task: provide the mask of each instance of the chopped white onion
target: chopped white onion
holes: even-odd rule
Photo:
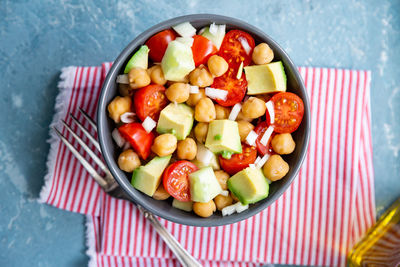
[[[273,133],[274,129],[273,126],[269,126],[263,135],[260,141],[261,144],[265,146],[267,145],[272,133]]]
[[[254,146],[255,144],[255,142],[258,137],[257,133],[255,133],[252,129],[247,136],[246,138],[246,142],[251,146]]]
[[[120,147],[124,146],[125,142],[126,142],[122,136],[120,134],[117,128],[115,128],[112,132],[112,136],[114,140],[118,147]]]
[[[242,75],[243,71],[243,61],[242,61],[239,67],[236,77],[238,79],[240,79]]]
[[[227,190],[222,190],[220,194],[221,195],[227,197],[229,195],[229,191]]]
[[[256,165],[254,164],[249,164],[249,167],[255,169],[256,167]]]
[[[273,124],[274,122],[274,116],[275,118],[274,109],[274,105],[272,101],[268,101],[266,104],[266,107],[270,117],[270,123]]]
[[[257,164],[261,159],[260,155],[259,157],[258,155],[254,163],[256,166]]]
[[[239,37],[238,39],[246,53],[248,55],[250,54],[251,48],[246,38],[242,37]]]
[[[149,133],[156,127],[156,123],[151,117],[147,116],[143,122],[142,125],[145,130]]]
[[[123,75],[118,75],[116,81],[117,83],[124,84],[129,84],[129,81],[128,74],[121,74]]]
[[[257,162],[256,167],[256,168],[261,169],[269,158],[271,156],[267,153]]]
[[[239,103],[238,103],[234,105],[229,115],[228,119],[231,120],[235,121],[237,117],[240,112],[242,105]]]
[[[190,47],[192,47],[194,40],[192,37],[177,37],[175,40],[189,46]]]
[[[137,121],[135,120],[136,114],[132,112],[126,112],[124,113],[120,116],[120,119],[123,124],[124,123],[131,123]]]
[[[178,107],[178,103],[175,101],[173,101],[175,107]]]
[[[243,205],[239,202],[238,202],[234,205],[236,205],[236,212],[239,213],[243,212],[243,211],[248,209],[249,207],[249,205]]]
[[[189,22],[186,22],[179,24],[172,27],[180,36],[185,37],[191,37],[195,35],[196,34],[196,30]]]
[[[196,156],[197,160],[201,162],[206,166],[207,166],[211,163],[212,157],[213,159],[214,154],[204,146],[198,146],[197,154]]]
[[[199,88],[200,87],[196,86],[191,85],[190,88],[190,92],[189,90],[190,94],[195,94],[199,93]]]
[[[212,23],[209,28],[209,32],[213,35],[214,35],[214,36],[218,34],[219,27],[214,23]]]
[[[217,99],[226,100],[228,93],[228,91],[220,89],[213,88],[209,87],[206,87],[205,90],[205,95],[206,95],[212,99]]]
[[[125,143],[122,149],[125,151],[126,150],[130,148],[131,148],[131,144],[129,142],[125,142]]]
[[[235,204],[227,206],[226,207],[222,209],[222,215],[225,216],[233,214],[236,210],[236,208]]]

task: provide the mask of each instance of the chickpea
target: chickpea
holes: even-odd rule
[[[145,69],[139,68],[134,68],[130,70],[128,74],[129,84],[132,89],[137,89],[149,85],[151,81],[150,77]]]
[[[196,104],[195,109],[195,114],[194,116],[197,121],[202,122],[209,122],[216,119],[216,112],[214,104],[211,99],[207,98],[203,98]]]
[[[214,173],[220,185],[223,190],[228,190],[227,181],[230,177],[229,174],[222,170],[217,170],[219,171],[214,171]]]
[[[225,60],[225,59],[219,56],[215,55],[212,55],[208,60],[207,64],[210,71],[212,75],[213,75],[216,77],[222,76],[228,69],[228,64]]]
[[[189,75],[189,79],[191,84],[194,85],[201,87],[203,87],[210,86],[213,82],[213,78],[211,74],[206,67],[202,66],[199,66],[199,67],[192,71]]]
[[[118,158],[118,165],[120,169],[126,172],[132,172],[141,165],[140,159],[139,158],[137,154],[131,149],[127,149],[120,154]]]
[[[201,217],[205,217],[204,218],[208,217],[212,215],[215,210],[216,212],[216,206],[213,200],[210,200],[210,201],[206,203],[196,202],[193,203],[193,209],[194,213]]]
[[[199,102],[199,100],[206,97],[205,94],[205,90],[203,89],[199,89],[199,93],[195,94],[190,94],[188,100],[186,102],[188,105],[193,107],[194,106]]]
[[[274,53],[272,49],[265,43],[259,43],[254,49],[252,55],[252,59],[255,64],[259,65],[263,64],[267,64],[271,62],[272,61],[274,57]]]
[[[188,138],[178,142],[177,149],[177,155],[179,159],[183,159],[192,160],[196,157],[197,151],[197,147],[196,143],[192,138],[188,137]]]
[[[254,119],[260,117],[265,114],[266,110],[266,106],[264,101],[258,98],[254,97],[251,97],[243,103],[242,108],[243,115],[246,117]]]
[[[234,202],[240,202],[240,200],[231,192],[230,191],[230,195]]]
[[[216,114],[216,118],[217,120],[228,119],[230,113],[230,109],[226,107],[224,107],[220,105],[216,104],[215,106]]]
[[[253,124],[249,122],[244,120],[241,120],[237,122],[238,124],[239,133],[241,141],[243,142],[247,139],[246,138],[250,132],[251,131],[254,129],[254,125]]]
[[[240,111],[238,115],[236,120],[238,121],[242,120],[250,122],[254,119],[251,118],[247,118],[249,117],[244,116],[242,111]]]
[[[165,93],[168,99],[172,102],[182,103],[188,100],[189,96],[190,88],[189,84],[181,83],[175,83],[168,87],[168,88]]]
[[[147,72],[150,77],[152,82],[156,84],[162,85],[166,84],[167,80],[165,78],[162,70],[161,65],[155,65],[149,69],[148,70]]]
[[[293,152],[295,148],[295,144],[296,145],[290,133],[285,133],[283,134],[278,134],[273,137],[271,141],[271,144],[274,151],[279,154],[289,154]]]
[[[132,95],[132,91],[134,91],[130,88],[129,84],[124,84],[120,83],[122,84],[118,84],[118,90],[120,95],[123,96],[130,96]]]
[[[289,169],[289,167],[288,163],[283,160],[281,156],[277,155],[272,155],[267,161],[263,167],[263,172],[266,178],[267,178],[272,181],[276,181],[281,179],[288,173]]]
[[[170,134],[166,133],[168,134],[164,134],[157,136],[154,140],[154,142],[151,148],[151,150],[159,156],[161,157],[169,155],[173,153],[177,147],[177,139],[174,135]]]
[[[162,183],[158,186],[158,187],[154,193],[152,197],[157,200],[164,200],[169,198],[170,196],[170,195],[165,189]]]
[[[194,134],[198,142],[203,143],[207,140],[206,139],[208,131],[208,123],[200,122],[195,126],[194,130]]]
[[[217,195],[214,199],[215,204],[217,209],[221,211],[221,210],[227,206],[231,205],[233,202],[233,200],[231,196],[230,195],[226,196],[221,195]]]
[[[130,97],[128,96],[123,97],[117,96],[109,103],[107,110],[108,108],[109,116],[116,122],[114,123],[119,123],[120,121],[120,116],[125,113],[131,111],[131,106],[132,102]]]

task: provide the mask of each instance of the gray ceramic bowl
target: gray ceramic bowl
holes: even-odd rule
[[[305,157],[308,145],[310,129],[310,115],[309,102],[303,82],[297,69],[283,49],[273,40],[261,30],[255,27],[237,19],[224,16],[209,14],[195,14],[174,18],[155,25],[138,36],[122,51],[115,61],[107,76],[103,85],[101,94],[98,105],[98,130],[102,153],[107,165],[117,181],[126,193],[131,197],[132,201],[142,206],[156,215],[173,222],[187,225],[209,227],[230,224],[243,220],[252,216],[266,208],[279,198],[288,187],[296,176]],[[143,194],[132,187],[130,183],[130,176],[119,169],[116,161],[118,151],[111,137],[111,133],[115,126],[113,122],[107,115],[107,105],[115,96],[117,92],[116,76],[122,73],[127,62],[140,45],[144,44],[146,40],[156,33],[180,23],[189,21],[197,30],[213,22],[227,25],[227,30],[234,29],[241,29],[251,34],[254,38],[256,43],[265,42],[273,49],[275,56],[274,60],[282,60],[286,71],[288,86],[288,90],[297,94],[304,100],[305,110],[304,117],[301,125],[296,132],[293,133],[293,137],[296,143],[296,150],[290,155],[284,157],[290,166],[290,171],[283,179],[271,184],[269,197],[255,204],[251,205],[249,209],[241,213],[223,217],[219,212],[208,218],[201,218],[194,214],[182,211],[171,206],[171,201],[157,201]]]

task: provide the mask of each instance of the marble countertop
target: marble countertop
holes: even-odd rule
[[[215,13],[239,18],[262,29],[284,47],[298,66],[310,66],[367,69],[372,70],[372,90],[371,94],[374,161],[377,211],[378,215],[400,195],[400,72],[400,1],[350,1],[342,0],[333,2],[319,1],[261,1],[255,0],[239,1],[223,0],[161,1],[157,0],[137,1],[52,1],[14,1],[2,0],[0,4],[0,126],[0,186],[2,190],[0,197],[0,266],[33,266],[67,266],[86,266],[84,217],[45,205],[37,204],[37,199],[46,170],[48,127],[53,114],[59,71],[62,67],[70,65],[97,65],[104,61],[112,61],[127,44],[138,34],[149,27],[168,18],[191,13]]]

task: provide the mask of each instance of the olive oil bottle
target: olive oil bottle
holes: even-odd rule
[[[348,262],[350,267],[356,267],[363,266],[368,267],[387,266],[400,267],[400,197],[380,218],[375,225],[369,230],[367,234],[352,250],[349,255]]]

